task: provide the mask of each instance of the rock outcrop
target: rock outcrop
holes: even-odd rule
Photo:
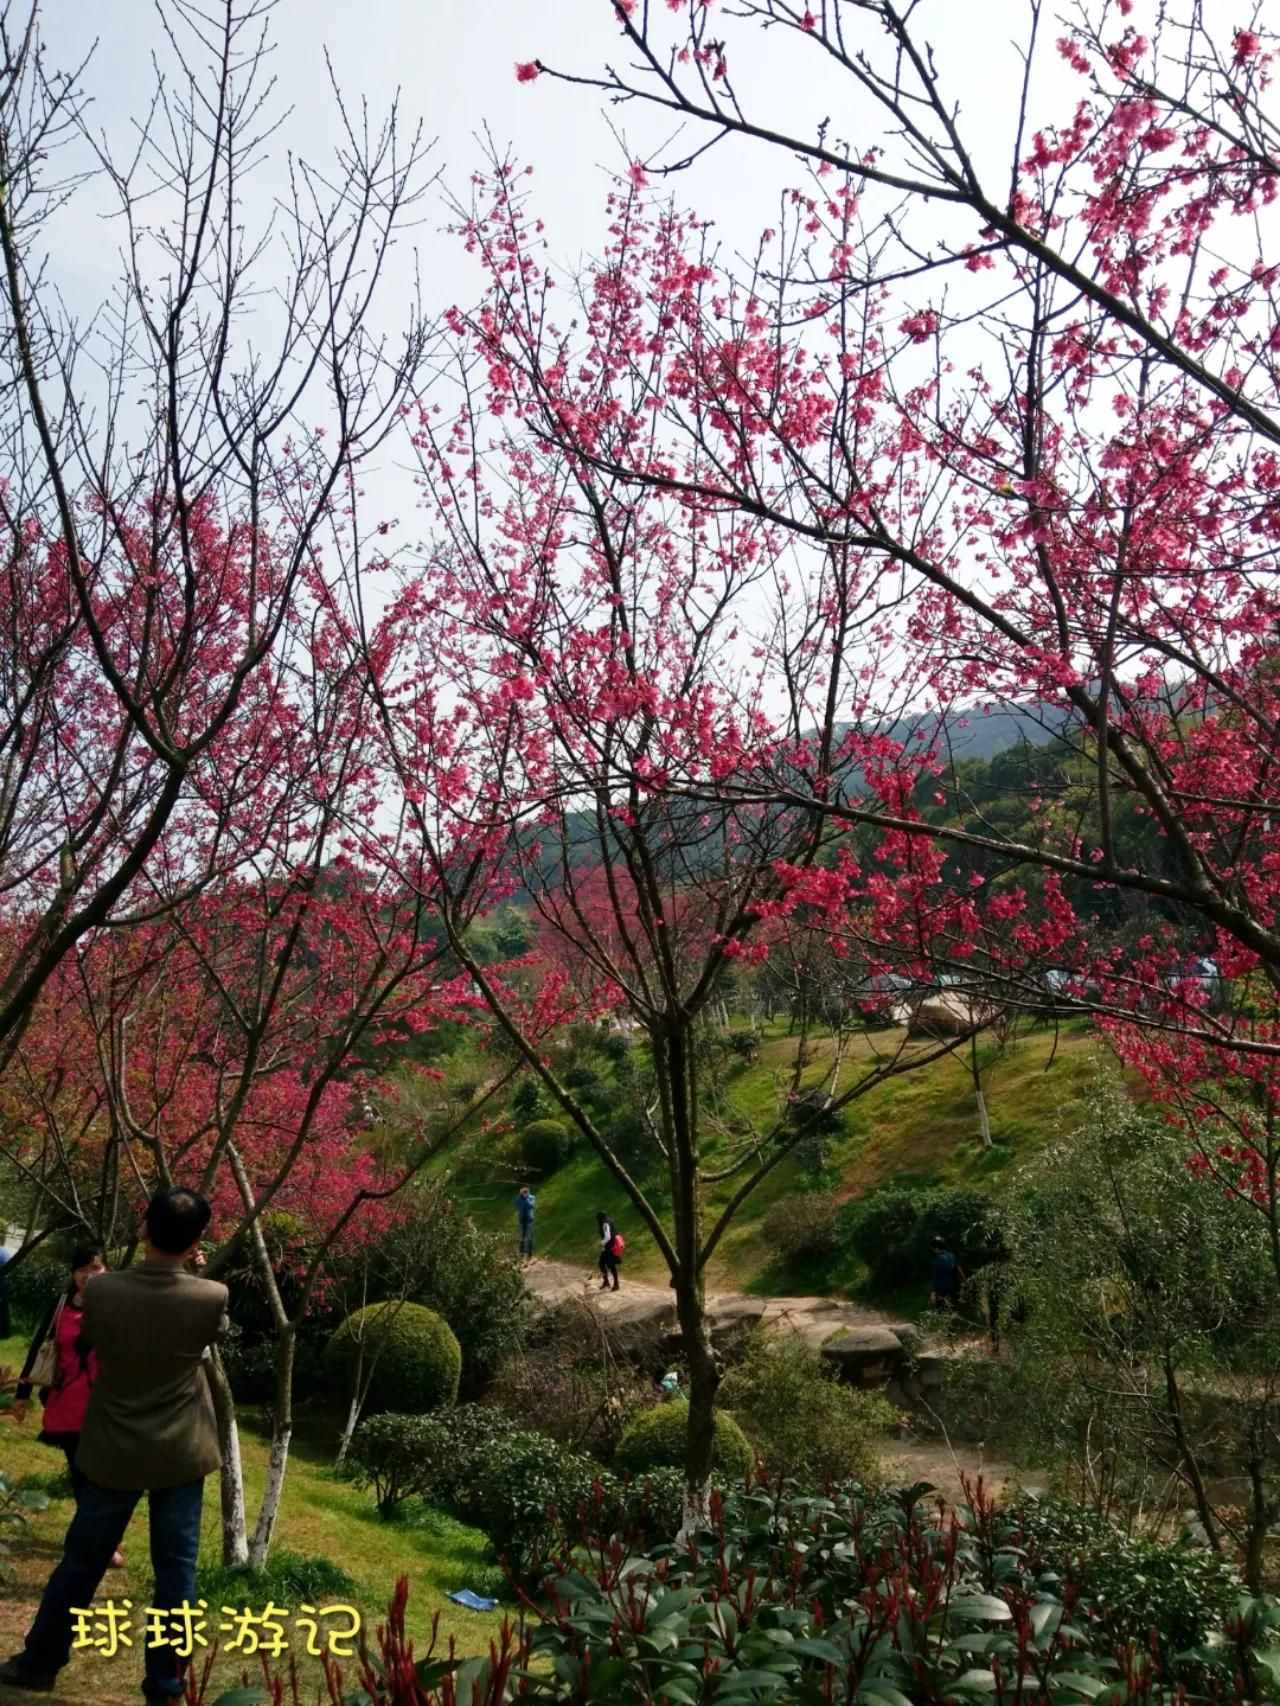
[[[859,1386],[902,1386],[920,1341],[917,1328],[907,1323],[895,1323],[865,1307],[837,1299],[810,1296],[766,1298],[733,1292],[710,1295],[706,1301],[711,1338],[718,1349],[727,1349],[736,1337],[758,1326],[773,1334],[793,1333],[831,1363],[841,1378]],[[651,1342],[667,1351],[678,1349],[680,1333],[671,1289],[627,1281],[618,1292],[603,1291],[591,1275],[563,1264],[538,1261],[531,1265],[526,1276],[530,1291],[549,1308],[574,1301],[595,1312],[620,1344]]]

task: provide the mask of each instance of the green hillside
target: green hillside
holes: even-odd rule
[[[784,1290],[803,1279],[805,1290],[846,1290],[858,1281],[848,1273],[790,1275],[776,1267],[762,1232],[763,1215],[778,1197],[818,1183],[844,1201],[891,1180],[921,1184],[976,1185],[997,1195],[1009,1188],[1019,1166],[1069,1127],[1078,1098],[1105,1058],[1105,1049],[1087,1025],[1078,1022],[1062,1028],[1041,1027],[1002,1047],[988,1042],[979,1054],[993,1142],[989,1150],[982,1145],[967,1059],[951,1058],[877,1084],[846,1110],[844,1131],[829,1141],[822,1174],[817,1181],[793,1158],[781,1164],[741,1209],[712,1267],[711,1282],[721,1288]],[[553,1175],[530,1179],[538,1196],[538,1254],[556,1260],[589,1266],[595,1258],[595,1211],[616,1211],[627,1239],[626,1273],[656,1279],[663,1271],[658,1253],[618,1188],[592,1153],[580,1148]],[[765,1031],[758,1062],[731,1071],[724,1091],[723,1132],[708,1145],[707,1170],[722,1166],[743,1139],[732,1131],[747,1115],[758,1130],[768,1126],[785,1088],[796,1044],[782,1022]],[[523,1178],[512,1144],[505,1153],[469,1160],[458,1173],[458,1186],[476,1220],[495,1230],[514,1229],[513,1193]],[[883,1058],[902,1044],[900,1032],[874,1032],[849,1046],[838,1089],[843,1093],[877,1053]],[[830,1039],[810,1043],[809,1082],[830,1057]],[[708,1187],[709,1210],[719,1208],[741,1179]],[[661,1178],[649,1175],[646,1186],[661,1204]],[[929,1044],[909,1044],[909,1051],[928,1049]]]

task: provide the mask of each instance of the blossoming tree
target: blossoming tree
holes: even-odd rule
[[[680,172],[706,147],[783,150],[801,177],[752,265],[728,267],[685,233],[686,284],[672,290],[673,268],[651,278],[662,319],[620,350],[633,408],[582,445],[597,477],[776,530],[802,558],[855,564],[859,620],[838,637],[866,694],[840,707],[854,733],[832,752],[772,747],[716,784],[717,798],[822,813],[854,826],[857,846],[908,845],[940,903],[966,880],[991,932],[975,955],[971,926],[931,943],[938,975],[978,968],[1006,1004],[1043,1005],[1048,960],[1055,999],[1101,1014],[1118,1044],[1153,1080],[1178,1089],[1194,1061],[1204,1109],[1250,1106],[1234,1155],[1244,1177],[1274,1196],[1280,954],[1276,850],[1280,585],[1276,575],[1279,301],[1268,236],[1277,180],[1271,37],[1197,5],[1081,4],[1055,29],[1034,3],[1020,15],[1010,99],[988,106],[980,132],[966,117],[941,10],[877,0],[750,0],[734,8],[605,0],[619,27],[624,56],[606,70],[521,63],[522,82],[558,75],[704,125],[702,141],[633,164],[637,184]],[[1059,762],[1026,767],[1031,829],[990,819],[954,782],[966,722],[985,705],[1013,707]],[[814,86],[846,93],[847,122],[786,123],[774,95],[812,70]],[[1122,932],[1099,927],[1099,896],[1136,896],[1147,926]],[[544,375],[545,408],[572,409],[575,371]],[[624,239],[613,263],[619,282],[629,276]],[[861,743],[878,731],[874,765]]]

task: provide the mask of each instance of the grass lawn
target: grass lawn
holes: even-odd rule
[[[333,1431],[323,1418],[307,1419],[295,1440],[276,1545],[302,1557],[326,1559],[344,1569],[357,1584],[353,1599],[370,1627],[380,1619],[399,1575],[410,1577],[409,1623],[420,1656],[426,1651],[433,1615],[439,1612],[441,1644],[453,1637],[461,1654],[483,1651],[503,1615],[471,1613],[447,1600],[445,1593],[466,1586],[493,1597],[506,1594],[483,1534],[423,1508],[401,1522],[383,1522],[374,1511],[371,1496],[334,1477],[331,1471]],[[64,1494],[31,1519],[30,1531],[13,1543],[17,1582],[0,1584],[0,1653],[18,1651],[44,1581],[58,1556],[72,1504]],[[74,1654],[56,1694],[44,1697],[62,1706],[118,1706],[138,1700],[142,1661],[135,1641],[135,1650],[108,1661],[91,1653]],[[48,1481],[64,1466],[61,1454],[38,1443],[38,1404],[34,1404],[21,1429],[0,1412],[0,1464],[15,1481],[29,1476]],[[131,1598],[136,1611],[147,1604],[150,1586],[144,1501],[125,1538],[126,1570],[110,1573],[98,1598]],[[250,1513],[255,1510],[265,1472],[268,1447],[249,1419],[242,1436]],[[216,1476],[207,1482],[201,1567],[217,1565],[220,1555]],[[230,1687],[254,1661],[219,1653],[214,1675],[221,1686]],[[26,1348],[24,1339],[0,1340],[0,1366],[19,1367]],[[261,1610],[267,1594],[238,1588],[233,1603]],[[301,1656],[304,1675],[319,1680],[319,1663]],[[217,1618],[210,1619],[209,1637],[217,1642]]]
[[[1058,1030],[1036,1029],[1001,1049],[987,1042],[980,1052],[993,1147],[982,1146],[966,1059],[952,1057],[877,1084],[845,1110],[845,1132],[829,1142],[827,1181],[841,1200],[859,1196],[888,1181],[977,1186],[998,1195],[1025,1162],[1069,1130],[1080,1098],[1106,1054],[1088,1025],[1075,1021]],[[532,1180],[538,1199],[538,1251],[547,1258],[590,1266],[596,1258],[595,1213],[598,1208],[617,1211],[628,1244],[623,1273],[649,1280],[664,1273],[657,1250],[594,1155],[580,1148],[566,1164],[545,1180]],[[763,1234],[762,1220],[772,1202],[795,1191],[803,1178],[796,1161],[783,1162],[743,1206],[713,1261],[710,1278],[714,1288],[816,1293],[856,1290],[859,1276],[846,1271],[789,1272],[778,1266]],[[784,1094],[796,1043],[781,1023],[765,1033],[759,1062],[739,1068],[728,1078],[723,1126],[767,1130]],[[510,1167],[467,1161],[457,1172],[458,1189],[477,1221],[515,1236],[514,1196],[518,1180]],[[839,1090],[901,1044],[901,1032],[887,1031],[858,1039],[848,1051]],[[822,1038],[813,1043],[806,1081],[818,1080],[833,1045]],[[712,1133],[706,1144],[707,1165],[713,1169],[735,1138]],[[708,1220],[742,1178],[707,1191]],[[667,1207],[660,1178],[650,1186],[656,1206]]]

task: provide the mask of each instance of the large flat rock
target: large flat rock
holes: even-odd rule
[[[740,1293],[717,1293],[707,1297],[707,1315],[713,1341],[719,1348],[757,1325],[772,1334],[792,1333],[830,1362],[844,1378],[865,1386],[887,1382],[921,1345],[919,1331],[908,1323],[894,1324],[875,1311],[843,1300],[809,1296],[764,1298]],[[535,1260],[525,1274],[530,1292],[550,1309],[573,1301],[595,1313],[603,1323],[626,1339],[656,1335],[674,1343],[678,1340],[678,1326],[672,1290],[623,1278],[619,1292],[601,1290],[595,1274],[563,1264]]]

